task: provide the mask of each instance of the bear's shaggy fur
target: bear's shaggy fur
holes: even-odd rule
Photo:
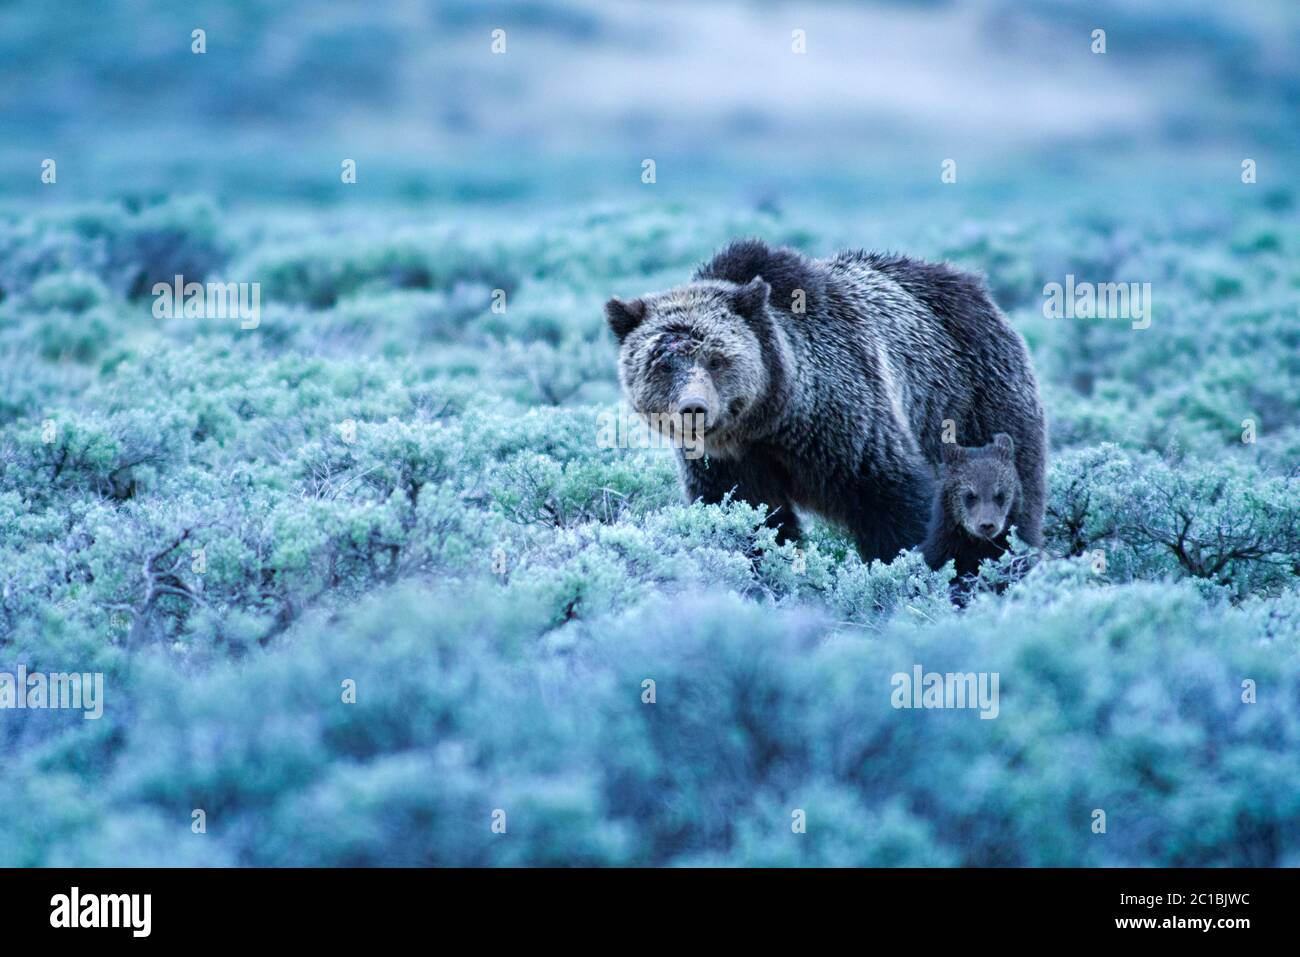
[[[781,541],[799,538],[796,509],[814,513],[851,530],[863,560],[888,560],[925,539],[946,419],[949,436],[970,444],[985,444],[999,431],[1013,438],[1022,496],[1010,519],[1029,544],[1040,544],[1044,501],[1045,423],[1026,346],[991,301],[981,281],[951,267],[855,250],[820,261],[752,239],[733,243],[699,269],[692,283],[627,302],[614,298],[605,305],[608,322],[621,344],[619,371],[625,394],[638,413],[679,413],[678,429],[701,431],[704,457],[678,457],[686,499],[718,502],[729,492],[754,504],[766,504]]]
[[[975,574],[982,559],[996,559],[1009,548],[1008,534],[1012,516],[1021,503],[1022,491],[1014,460],[1014,441],[1007,435],[999,432],[990,445],[969,449],[952,443],[943,444],[943,459],[927,536],[920,549],[928,565],[937,570],[951,559],[959,576]]]

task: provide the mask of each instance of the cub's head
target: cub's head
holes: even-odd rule
[[[613,298],[605,306],[607,321],[621,345],[619,364],[620,381],[631,406],[653,427],[670,439],[702,439],[711,453],[722,454],[741,428],[746,416],[765,395],[771,382],[760,339],[772,324],[768,311],[769,285],[758,277],[744,285],[712,280],[697,281],[669,291],[628,301]]]
[[[999,432],[989,446],[968,448],[949,443],[942,444],[943,458],[941,494],[948,513],[971,537],[993,540],[1007,530],[1008,516],[1021,491],[1014,460],[1014,444],[1007,434]]]

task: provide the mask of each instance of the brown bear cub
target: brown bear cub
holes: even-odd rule
[[[943,459],[927,537],[920,549],[927,563],[935,571],[952,559],[958,576],[975,575],[982,559],[996,559],[1009,548],[1008,533],[1022,504],[1022,489],[1015,465],[1013,440],[1006,433],[998,433],[990,445],[970,449],[951,443],[943,445]]]
[[[925,541],[944,434],[955,434],[974,443],[988,443],[998,431],[1011,436],[1021,492],[1014,519],[1025,542],[1040,545],[1045,483],[1045,422],[1026,344],[996,308],[980,279],[952,268],[895,255],[851,251],[819,261],[754,240],[734,242],[697,271],[692,281],[669,291],[606,303],[606,317],[620,344],[619,376],[630,405],[676,446],[685,499],[716,503],[728,495],[764,507],[780,542],[799,539],[798,511],[816,514],[850,531],[863,560],[889,560]]]

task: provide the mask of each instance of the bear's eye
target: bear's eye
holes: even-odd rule
[[[994,503],[1001,507],[1005,502],[1005,494],[1001,489],[994,494]]]
[[[976,503],[977,497],[973,492],[967,491],[964,496],[964,503],[967,508],[972,508]]]
[[[708,357],[706,361],[706,368],[711,372],[715,373],[721,371],[726,365],[726,361],[722,356],[714,354]]]

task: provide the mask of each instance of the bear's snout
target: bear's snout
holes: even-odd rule
[[[979,538],[992,539],[1001,533],[1005,525],[1005,516],[996,510],[992,506],[981,503],[968,513],[963,523],[969,533],[974,537]]]
[[[711,424],[708,404],[703,396],[688,396],[679,401],[677,412],[686,420],[697,422],[702,421],[706,427]]]
[[[685,429],[696,431],[713,427],[717,422],[719,404],[717,391],[710,376],[701,369],[696,368],[682,385],[677,398],[675,411],[681,418]]]

